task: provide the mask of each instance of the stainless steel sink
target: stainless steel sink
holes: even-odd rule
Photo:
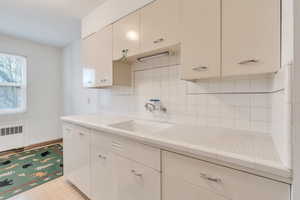
[[[172,124],[166,123],[157,122],[142,120],[131,120],[129,121],[122,122],[110,125],[111,127],[127,131],[138,133],[151,133],[160,131],[173,126]]]

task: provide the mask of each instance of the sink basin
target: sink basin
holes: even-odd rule
[[[131,121],[127,121],[110,125],[111,127],[127,131],[138,133],[151,133],[160,131],[167,128],[172,127],[172,124],[156,122],[139,120],[129,120]]]

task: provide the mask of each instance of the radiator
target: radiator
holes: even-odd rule
[[[10,124],[0,125],[0,152],[10,150],[24,147],[24,125],[21,123],[12,123]]]

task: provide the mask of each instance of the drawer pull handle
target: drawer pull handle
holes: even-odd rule
[[[144,175],[141,173],[139,173],[135,170],[131,170],[131,171],[135,176],[142,177]]]
[[[208,71],[208,67],[206,66],[199,66],[197,67],[193,67],[192,70],[197,71]]]
[[[209,181],[219,183],[221,183],[223,181],[219,178],[214,178],[210,177],[206,174],[201,174],[201,178],[202,178]]]
[[[104,160],[108,159],[107,158],[107,157],[100,154],[99,153],[98,157]]]
[[[258,63],[260,61],[257,59],[249,59],[251,60],[247,60],[239,62],[238,64],[243,65],[254,63]]]
[[[163,42],[164,40],[165,39],[162,38],[158,39],[152,42],[155,44]]]
[[[80,132],[79,134],[80,136],[84,136],[85,134]]]

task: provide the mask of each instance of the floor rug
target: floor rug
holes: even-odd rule
[[[31,189],[35,187],[59,177],[63,175],[63,147],[58,144],[54,145],[32,150],[26,151],[8,156],[0,158],[0,200],[4,200],[23,192]]]

